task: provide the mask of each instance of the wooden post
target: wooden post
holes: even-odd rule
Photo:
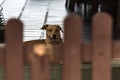
[[[93,72],[92,77],[93,79],[91,80],[111,80],[111,64],[112,54],[111,56],[112,50],[112,20],[111,16],[110,16],[106,13],[100,13],[96,14],[93,18]]]
[[[50,64],[49,66],[49,60],[48,55],[42,56],[41,57],[36,55],[35,54],[32,50],[33,47],[31,47],[33,46],[29,47],[28,51],[26,51],[30,53],[29,58],[30,62],[31,66],[30,64],[31,70],[31,80],[50,80],[50,66],[49,68]],[[30,48],[31,48],[31,49],[30,50]]]
[[[11,21],[10,19],[5,27],[6,28],[5,31],[6,31],[5,38],[6,47],[5,60],[5,80],[23,80],[24,76],[24,71],[23,73],[24,68],[23,61],[23,46],[22,35],[23,25],[21,21],[15,19],[11,19]]]
[[[82,35],[81,37],[82,33],[82,22],[80,18],[78,18],[80,17],[75,15],[72,15],[68,16],[65,20],[64,26],[65,28],[65,36],[64,40],[65,38],[64,49],[64,54],[63,69],[63,80],[81,80],[81,39]]]
[[[33,52],[30,59],[31,59],[31,80],[50,80],[50,70],[49,59],[47,55],[42,57],[40,57],[36,55],[35,56]]]

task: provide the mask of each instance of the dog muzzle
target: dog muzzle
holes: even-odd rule
[[[58,37],[55,35],[51,35],[53,36],[49,37],[50,43],[54,43],[52,44],[60,43],[58,41]]]

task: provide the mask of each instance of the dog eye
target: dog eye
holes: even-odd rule
[[[50,32],[52,32],[52,30],[47,30]]]
[[[57,33],[59,30],[56,30]]]

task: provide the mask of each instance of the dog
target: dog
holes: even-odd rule
[[[63,32],[62,28],[58,25],[51,25],[47,24],[45,25],[40,29],[45,30],[46,30],[46,39],[40,40],[33,40],[25,42],[24,41],[24,46],[31,46],[34,48],[32,49],[36,49],[37,50],[37,52],[40,51],[38,49],[40,48],[42,47],[39,46],[37,45],[39,45],[43,44],[43,43],[47,45],[48,53],[50,59],[51,60],[49,61],[53,63],[55,60],[53,52],[53,45],[62,43],[63,42],[60,34],[60,31]],[[36,53],[39,54],[36,56],[43,57],[45,54],[46,56],[46,53]],[[39,48],[37,49],[35,48],[34,47],[37,46],[39,47],[36,48]],[[35,53],[36,51],[33,50]]]
[[[62,42],[62,37],[61,39],[60,31],[63,32],[62,28],[58,25],[45,25],[40,29],[45,30],[46,30],[46,37],[45,42],[51,44],[58,44]],[[31,45],[38,44],[42,41],[40,40],[30,40],[32,41],[28,41],[23,44],[27,45]]]

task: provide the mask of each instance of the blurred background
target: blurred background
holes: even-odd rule
[[[24,25],[24,31],[23,35],[24,41],[32,40],[37,39],[44,39],[45,37],[45,31],[39,29],[45,24],[57,24],[61,26],[62,28],[63,24],[63,20],[66,15],[66,10],[64,4],[65,4],[65,0],[0,0],[0,5],[2,9],[3,7],[3,10],[1,11],[3,15],[2,17],[5,18],[5,22],[6,21],[11,18],[18,18],[23,21]],[[2,40],[2,37],[1,38]]]
[[[23,36],[24,41],[26,41],[38,39],[45,39],[45,31],[39,29],[45,24],[55,24],[60,25],[63,29],[63,21],[65,17],[68,13],[75,13],[81,16],[84,22],[84,30],[83,37],[85,42],[87,41],[91,41],[92,28],[91,21],[92,17],[96,12],[100,12],[104,11],[109,13],[113,18],[113,39],[118,40],[120,39],[120,28],[119,24],[120,22],[118,12],[118,0],[14,0],[16,1],[8,0],[0,0],[1,11],[0,15],[1,17],[0,21],[2,22],[6,22],[9,18],[18,18],[23,21],[24,25],[24,29]],[[0,31],[1,41],[3,42],[4,37],[2,33],[4,32],[2,31]],[[1,26],[0,29],[3,29],[4,27],[5,26]],[[63,34],[61,32],[62,36],[63,38]]]

